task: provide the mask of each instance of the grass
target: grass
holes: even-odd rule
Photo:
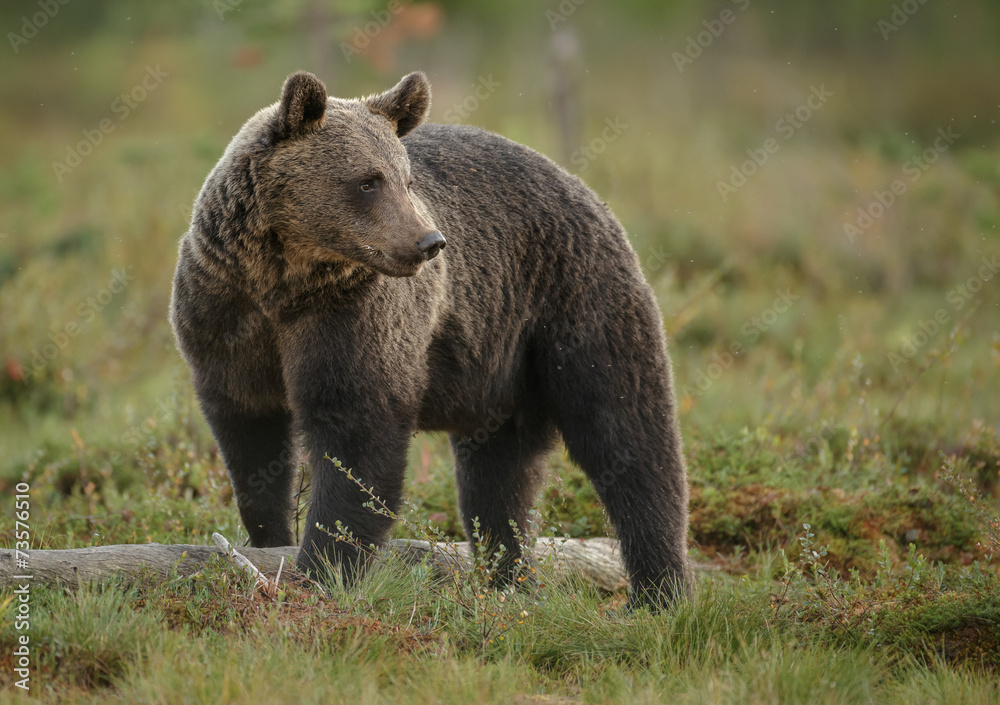
[[[580,92],[580,144],[590,141],[615,114],[628,126],[581,173],[621,217],[659,301],[670,340],[690,477],[692,557],[702,568],[694,596],[663,615],[622,615],[623,598],[542,573],[534,587],[506,595],[467,583],[436,582],[422,569],[389,562],[351,590],[318,591],[291,582],[272,600],[224,563],[209,565],[195,578],[32,588],[33,699],[42,702],[200,702],[815,703],[1000,703],[1000,558],[999,277],[981,267],[1000,252],[1000,146],[974,86],[992,86],[996,50],[976,62],[927,53],[900,31],[882,59],[905,109],[881,119],[886,78],[869,69],[870,55],[835,58],[810,50],[791,62],[756,43],[780,21],[749,10],[691,67],[675,77],[670,53],[697,24],[615,38],[625,20],[585,4],[573,15],[587,41],[587,89]],[[211,9],[205,31],[154,19],[134,43],[100,31],[66,49],[87,70],[71,75],[43,37],[17,57],[23,64],[0,85],[11,109],[0,115],[0,199],[5,215],[0,231],[0,490],[31,483],[31,548],[62,548],[121,543],[206,543],[213,530],[244,542],[225,469],[200,413],[165,319],[176,247],[200,184],[243,118],[274,99],[284,74],[312,63],[297,43],[262,32],[260,15],[246,37],[235,15],[217,26]],[[438,56],[427,44],[408,48],[391,77],[360,63],[322,76],[344,96],[390,85],[411,63],[431,73],[438,122],[481,72],[502,84],[468,119],[554,155],[560,151],[538,70],[542,56],[493,48],[466,62]],[[395,534],[461,536],[447,439],[426,433],[415,438],[410,457],[409,512]],[[530,530],[580,538],[610,531],[593,488],[562,452],[556,452]],[[159,61],[172,74],[77,168],[58,182],[48,165],[108,113],[108,104]],[[825,80],[834,97],[725,203],[714,185],[774,133],[774,121]],[[953,123],[962,136],[853,242],[843,230],[935,140],[936,129]],[[14,594],[0,589],[0,703],[13,700]],[[42,98],[53,109],[37,120],[32,80],[45,74]],[[443,29],[460,52],[468,28]],[[3,546],[15,542],[10,522],[0,525]]]
[[[74,592],[35,588],[36,606],[45,616],[34,628],[44,654],[35,677],[51,697],[108,702],[320,702],[333,697],[358,702],[494,702],[521,698],[520,702],[655,702],[678,697],[691,702],[903,702],[914,695],[914,679],[928,683],[922,699],[954,690],[974,703],[996,698],[995,674],[1000,664],[1000,603],[995,572],[954,571],[950,587],[922,585],[909,571],[886,568],[878,587],[845,584],[840,597],[868,609],[846,627],[825,612],[834,603],[807,570],[792,569],[779,595],[769,571],[752,571],[739,580],[720,578],[703,581],[693,598],[664,615],[638,614],[627,618],[609,609],[608,599],[583,585],[552,582],[532,592],[482,597],[512,621],[511,628],[483,645],[478,614],[428,579],[426,572],[391,562],[368,575],[359,587],[322,596],[310,589],[288,584],[275,600],[266,599],[250,582],[220,562],[193,579],[82,587]],[[7,627],[0,636],[6,649],[13,631]]]

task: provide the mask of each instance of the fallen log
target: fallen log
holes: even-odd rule
[[[132,576],[145,573],[163,579],[172,575],[187,576],[194,574],[215,557],[225,557],[228,551],[218,546],[149,543],[90,547],[71,549],[39,549],[28,551],[26,565],[19,567],[15,550],[0,549],[0,586],[10,586],[29,579],[32,583],[65,584],[71,585],[110,578],[117,575]],[[577,576],[590,582],[603,591],[611,593],[627,588],[628,581],[620,560],[617,541],[609,538],[575,539],[544,537],[536,540],[531,552],[532,561],[552,566],[554,574],[561,577]],[[467,573],[472,564],[468,542],[434,542],[396,538],[378,554],[383,561],[387,554],[393,554],[414,565],[426,559],[434,572],[439,575],[451,574],[456,570]],[[283,557],[286,577],[299,552],[298,546],[275,548],[239,547],[239,553],[265,574],[276,574]]]

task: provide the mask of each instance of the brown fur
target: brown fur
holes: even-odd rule
[[[312,496],[300,567],[315,568],[322,557],[341,560],[349,578],[364,564],[356,550],[316,528],[342,522],[365,544],[384,542],[391,522],[362,507],[366,497],[323,457],[336,457],[393,509],[400,505],[409,439],[416,430],[446,430],[455,450],[460,509],[468,531],[477,516],[490,548],[502,543],[508,548],[507,579],[520,552],[510,521],[524,528],[541,476],[543,458],[560,436],[599,491],[619,537],[636,598],[665,604],[686,581],[687,486],[660,313],[623,230],[612,214],[582,182],[539,154],[496,135],[470,127],[421,125],[430,105],[430,88],[422,73],[410,74],[389,92],[362,100],[332,99],[313,75],[298,72],[287,79],[280,102],[262,110],[244,125],[206,181],[180,249],[171,314],[179,346],[192,370],[196,392],[229,469],[241,515],[255,546],[290,543],[291,490],[297,438],[313,468]],[[424,247],[440,230],[447,242],[444,251]]]

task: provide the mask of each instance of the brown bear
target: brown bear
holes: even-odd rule
[[[315,570],[327,560],[339,564],[350,581],[366,563],[356,546],[333,538],[338,521],[364,546],[385,542],[392,520],[363,506],[369,498],[325,457],[338,459],[393,511],[401,504],[409,441],[417,430],[446,431],[454,449],[460,511],[468,534],[477,518],[487,551],[506,547],[499,577],[510,580],[521,552],[512,523],[524,528],[543,473],[543,459],[559,438],[596,487],[616,532],[632,586],[631,603],[667,604],[685,589],[688,487],[660,311],[622,227],[610,211],[582,181],[531,149],[472,126],[422,124],[430,106],[430,87],[423,73],[411,73],[385,94],[354,100],[332,98],[317,77],[301,71],[286,79],[280,101],[258,112],[240,130],[208,177],[197,199],[189,231],[181,241],[170,314],[179,347],[191,369],[198,399],[223,455],[243,522],[255,547],[291,544],[292,484],[298,447],[312,466],[311,501],[298,566]]]

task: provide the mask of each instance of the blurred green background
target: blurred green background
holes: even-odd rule
[[[784,457],[808,457],[802,481],[850,487],[861,463],[866,484],[937,473],[941,451],[965,456],[985,492],[996,494],[1000,415],[1000,242],[1000,81],[1000,5],[988,2],[843,2],[515,0],[506,3],[181,0],[170,2],[4,2],[0,19],[7,41],[0,49],[0,476],[4,485],[24,477],[62,497],[76,497],[79,516],[129,511],[129,498],[153,489],[177,498],[226,496],[226,480],[171,335],[166,312],[177,248],[202,181],[245,119],[277,98],[286,74],[311,69],[340,97],[384,91],[410,70],[425,70],[434,88],[431,121],[476,124],[531,146],[576,172],[607,201],[625,225],[660,302],[671,345],[693,483],[701,483],[718,438],[759,439],[748,445],[729,445],[722,473],[744,448],[756,458],[762,442],[790,444],[761,475],[790,473]],[[418,483],[448,477],[451,465],[442,438],[423,437],[414,445],[413,470]],[[194,533],[187,509],[150,523],[168,539],[174,521]],[[146,530],[118,537],[139,541]]]

